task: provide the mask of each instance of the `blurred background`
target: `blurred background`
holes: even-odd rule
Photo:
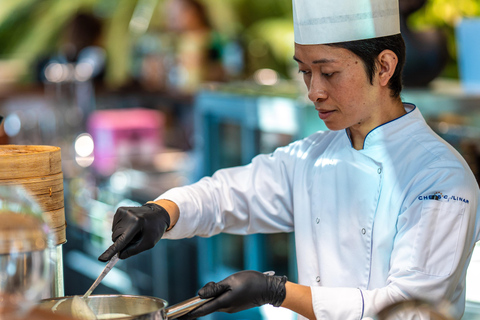
[[[96,259],[111,243],[111,221],[117,206],[144,204],[172,187],[188,184],[220,168],[248,163],[256,154],[269,152],[294,140],[325,128],[308,99],[293,59],[293,31],[290,0],[1,0],[0,5],[0,112],[5,118],[0,128],[0,144],[53,145],[61,147],[67,224],[67,241],[63,246],[65,295],[83,294],[105,266]],[[417,105],[433,129],[462,153],[476,176],[480,177],[480,2],[476,0],[400,0],[402,33],[407,43],[407,63],[405,68],[403,100]],[[176,241],[161,241],[154,249],[117,264],[95,292],[149,295],[163,298],[173,304],[193,296],[206,282],[219,280],[241,269],[272,270],[296,280],[294,242],[291,234],[246,236],[222,235],[207,239],[195,238]],[[480,257],[474,254],[468,276],[466,319],[480,319]],[[295,319],[291,313],[265,307],[233,315],[215,314],[204,319]]]

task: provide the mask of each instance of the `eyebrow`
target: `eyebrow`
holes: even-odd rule
[[[315,64],[332,63],[337,61],[333,59],[318,59],[320,60],[315,60],[311,63]],[[296,57],[294,56],[293,56],[293,59],[296,61],[300,63],[305,63]]]

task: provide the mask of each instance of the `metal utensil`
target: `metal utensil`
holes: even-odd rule
[[[109,272],[118,261],[119,259],[117,252],[107,264],[101,273],[92,285],[82,297],[78,296],[74,296],[72,300],[71,311],[72,315],[79,319],[89,320],[90,319],[96,319],[96,315],[92,308],[88,305],[86,300],[103,279]]]
[[[118,261],[119,259],[118,253],[116,253],[107,264],[101,273],[92,285],[83,296],[83,300],[84,299],[88,298],[93,291],[114,266]]]
[[[167,308],[167,318],[170,319],[175,319],[184,315],[197,308],[207,302],[213,299],[214,298],[203,299],[198,296],[197,296],[195,297],[194,297]]]
[[[71,314],[76,318],[80,320],[93,320],[97,319],[96,315],[92,309],[90,308],[85,299],[79,296],[73,296],[71,307]]]

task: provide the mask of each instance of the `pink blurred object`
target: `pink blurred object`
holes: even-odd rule
[[[160,111],[140,108],[133,108],[131,109],[98,110],[93,113],[88,121],[88,132],[92,135],[94,142],[94,159],[93,166],[100,174],[107,175],[111,175],[118,167],[132,167],[133,164],[144,165],[149,165],[153,162],[154,155],[161,151],[164,145],[163,140],[165,117]]]

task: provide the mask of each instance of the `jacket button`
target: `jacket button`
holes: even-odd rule
[[[382,170],[381,168],[378,168],[377,171],[378,174],[381,174]]]
[[[318,282],[320,282],[320,278],[318,275],[316,278],[316,282],[320,283]]]
[[[316,223],[319,224],[320,220],[320,218],[316,218]]]
[[[363,235],[364,234],[366,233],[366,229],[364,228],[363,227],[361,231]]]

